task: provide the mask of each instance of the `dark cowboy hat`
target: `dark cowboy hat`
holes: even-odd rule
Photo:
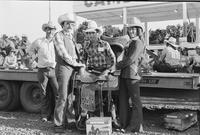
[[[100,37],[103,39],[101,40],[107,41],[110,45],[111,47],[116,48],[116,46],[119,50],[120,48],[120,51],[123,51],[124,48],[127,44],[129,40],[129,38],[126,34],[125,36],[115,37],[110,37],[104,36]]]

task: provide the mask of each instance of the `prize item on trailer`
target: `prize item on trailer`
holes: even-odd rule
[[[89,118],[86,122],[86,134],[89,135],[111,135],[112,133],[112,124],[111,124],[112,122],[111,117],[93,117]]]

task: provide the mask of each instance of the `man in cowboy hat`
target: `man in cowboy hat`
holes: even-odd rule
[[[156,71],[163,72],[177,72],[178,69],[182,67],[180,60],[180,52],[178,50],[178,45],[176,45],[176,39],[172,37],[171,37],[167,40],[165,40],[166,46],[163,50],[159,60],[159,61],[162,62],[157,65],[158,66],[154,65],[154,68],[158,70]]]
[[[35,57],[36,53],[38,57],[38,61],[37,68],[38,66],[38,71],[37,75],[39,83],[41,90],[41,95],[42,93],[41,100],[42,104],[41,111],[41,119],[42,121],[46,121],[50,120],[52,114],[53,117],[53,114],[54,108],[51,108],[49,105],[55,104],[54,102],[50,102],[56,100],[57,96],[58,85],[55,73],[55,69],[56,63],[55,58],[54,41],[53,43],[54,37],[54,33],[55,35],[56,27],[51,23],[53,22],[49,22],[42,25],[42,30],[46,33],[45,37],[39,38],[34,41],[27,49],[30,56],[33,57]],[[49,88],[48,90],[47,87],[48,82],[49,82],[52,88],[55,100],[53,98],[49,100],[47,96],[49,92]],[[34,59],[31,60],[34,61]]]
[[[100,39],[101,34],[102,36],[103,30],[99,27],[98,27],[95,21],[89,20],[86,22],[88,23],[87,28],[84,32],[87,40],[83,43],[83,60],[86,65],[86,69],[85,70],[95,74],[97,76],[102,75],[106,75],[109,71],[110,70],[114,70],[116,61],[114,53],[111,48],[109,44],[105,41]],[[82,108],[81,119],[79,119],[78,123],[78,127],[84,129],[85,127],[85,122],[87,117],[87,113],[89,110],[86,106],[85,108],[82,102],[81,106]],[[95,97],[94,91],[90,91],[85,91],[92,94],[90,95],[94,95],[93,97],[90,97],[90,99],[95,99]],[[82,95],[86,95],[87,97],[87,94],[80,94]],[[96,111],[94,110],[90,109],[92,110],[90,111]]]
[[[68,87],[70,82],[70,78],[74,70],[77,68],[85,66],[84,64],[77,62],[79,57],[73,35],[73,31],[75,27],[75,21],[74,16],[75,15],[66,13],[58,17],[58,22],[62,28],[62,30],[57,33],[56,33],[55,37],[56,63],[57,61],[56,70],[57,79],[59,86],[58,95],[58,99],[56,103],[54,118],[55,132],[65,132],[66,128],[66,125],[69,130],[69,127],[66,116],[66,106],[68,94]]]

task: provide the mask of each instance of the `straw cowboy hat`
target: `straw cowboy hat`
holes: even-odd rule
[[[55,29],[57,28],[51,23],[53,22],[49,22],[42,25],[42,30],[45,31],[47,27],[48,28]]]
[[[58,22],[60,25],[65,21],[73,23],[75,23],[75,21],[74,14],[70,13],[66,13],[58,17]]]
[[[86,32],[97,32],[101,34],[103,34],[103,29],[100,27],[98,27],[96,22],[91,20],[88,20],[88,26],[86,30],[83,31]]]
[[[127,27],[138,27],[142,28],[143,32],[144,31],[144,27],[140,20],[136,17],[134,17],[130,19],[130,22]]]
[[[176,39],[172,37],[171,37],[167,40],[164,41],[167,43],[168,43],[176,48],[178,48],[180,46],[176,45]]]

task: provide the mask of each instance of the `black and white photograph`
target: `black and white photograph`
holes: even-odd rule
[[[183,0],[111,1],[88,1],[46,0],[0,0],[0,123],[0,135],[200,135],[200,2],[196,0]]]

